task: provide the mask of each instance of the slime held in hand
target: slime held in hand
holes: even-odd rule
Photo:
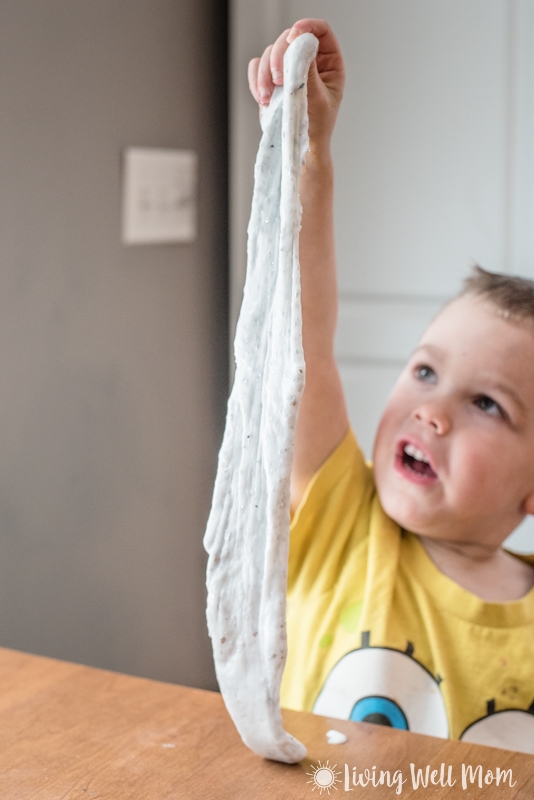
[[[262,113],[262,135],[255,167],[255,182],[248,236],[247,274],[242,306],[235,337],[236,377],[228,405],[227,419],[204,544],[209,554],[207,578],[208,594],[207,617],[220,689],[228,710],[245,744],[265,758],[291,763],[304,759],[307,749],[284,730],[279,701],[280,686],[286,657],[286,591],[289,536],[289,490],[298,410],[304,386],[305,368],[303,353],[298,244],[301,216],[298,188],[301,168],[308,145],[306,84],[309,67],[317,53],[318,40],[310,33],[299,36],[287,49],[284,61],[284,85],[275,89],[270,104]]]

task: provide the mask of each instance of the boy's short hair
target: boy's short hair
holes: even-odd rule
[[[487,299],[495,306],[500,316],[511,321],[522,321],[528,319],[534,320],[534,280],[513,275],[489,272],[478,265],[474,265],[471,276],[465,278],[463,291],[458,296],[472,295]]]

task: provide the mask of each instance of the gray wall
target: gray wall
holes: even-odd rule
[[[215,685],[204,615],[204,556],[201,541],[209,507],[227,395],[226,117],[226,4],[213,0],[0,0],[0,645],[137,674],[209,688]],[[124,146],[194,147],[199,153],[199,239],[195,244],[125,247],[120,244],[120,155]]]

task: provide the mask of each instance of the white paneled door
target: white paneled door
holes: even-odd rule
[[[245,269],[246,227],[249,213],[253,163],[259,136],[257,109],[247,90],[246,63],[299,17],[325,17],[340,40],[347,67],[347,86],[334,141],[336,176],[336,244],[338,257],[340,312],[336,348],[352,423],[368,456],[379,416],[393,383],[424,328],[444,302],[458,291],[473,262],[492,270],[534,276],[534,2],[528,0],[372,0],[232,0],[231,120],[232,320],[238,315]],[[519,550],[534,551],[534,523],[529,519],[507,543]]]

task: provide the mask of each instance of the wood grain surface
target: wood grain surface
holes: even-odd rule
[[[289,766],[266,761],[254,755],[242,744],[218,694],[171,685],[7,650],[0,649],[0,800],[168,800],[176,798],[211,800],[287,800],[326,797],[378,800],[386,798],[498,798],[502,800],[534,799],[534,756],[433,738],[363,723],[345,722],[298,712],[284,712],[287,728],[308,746],[308,759],[297,765]],[[332,728],[347,733],[347,744],[328,745],[325,733]],[[333,786],[317,785],[328,773],[318,771],[321,766],[333,769]],[[414,787],[411,770],[425,778],[428,766],[428,784]],[[380,771],[389,771],[391,785],[379,784]],[[511,776],[501,774],[498,787],[495,782],[499,770],[512,770]],[[468,767],[475,768],[473,784]]]

